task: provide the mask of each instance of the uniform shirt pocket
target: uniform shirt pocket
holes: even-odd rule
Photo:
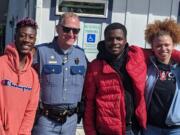
[[[72,76],[73,85],[77,86],[82,87],[83,81],[84,81],[85,67],[83,66],[71,66],[70,68],[70,72]]]
[[[85,67],[83,66],[71,66],[70,68],[72,76],[73,75],[78,75],[76,74],[83,75],[84,75],[85,71]]]
[[[48,64],[50,65],[47,64],[43,66],[42,73],[47,75],[48,74],[60,74],[62,71],[62,66],[60,65],[52,65]]]
[[[46,84],[53,85],[57,85],[57,82],[59,82],[61,77],[60,76],[62,72],[62,67],[61,65],[57,65],[47,64],[43,66],[42,71],[42,75],[41,80],[42,78],[43,83],[46,83],[43,85],[48,85]]]

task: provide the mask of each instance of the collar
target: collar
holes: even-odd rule
[[[59,47],[57,40],[57,37],[55,37],[52,42],[52,44],[56,52],[57,51],[59,53],[64,55],[67,54],[67,55],[71,54],[73,49],[73,45],[65,51]]]
[[[157,64],[156,66],[156,61],[157,61],[155,56],[150,56],[149,58],[152,64],[158,69]],[[171,69],[174,69],[178,66],[180,66],[180,64],[175,62],[174,60],[170,66]]]

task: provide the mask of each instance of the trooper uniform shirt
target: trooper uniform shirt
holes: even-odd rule
[[[67,50],[66,51],[66,52],[60,49],[58,45],[56,40],[52,41],[54,42],[42,44],[37,46],[37,51],[34,60],[34,64],[38,64],[39,68],[41,87],[41,100],[44,104],[57,105],[68,104],[77,105],[77,104],[81,99],[81,95],[83,88],[84,79],[87,66],[87,60],[85,54],[83,50],[77,46],[73,46]]]

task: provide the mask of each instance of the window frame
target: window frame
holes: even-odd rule
[[[81,17],[82,15],[82,17],[86,17],[101,18],[108,18],[108,12],[109,0],[62,0],[65,1],[80,2],[95,3],[103,3],[105,5],[104,8],[104,14],[103,15],[93,14],[89,14],[77,13],[75,12],[77,15]],[[56,15],[61,15],[65,12],[60,12],[58,11],[59,3],[63,1],[61,0],[56,0]]]

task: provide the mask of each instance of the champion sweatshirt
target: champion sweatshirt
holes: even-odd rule
[[[26,60],[26,63],[23,70],[20,71],[18,67],[19,67],[19,57],[18,53],[14,44],[8,44],[5,50],[5,55],[1,56],[0,59],[0,82],[1,80],[0,87],[0,135],[31,135],[31,131],[34,121],[36,111],[38,104],[40,87],[38,77],[35,71],[31,66],[32,62],[32,56],[33,55],[29,54]]]

